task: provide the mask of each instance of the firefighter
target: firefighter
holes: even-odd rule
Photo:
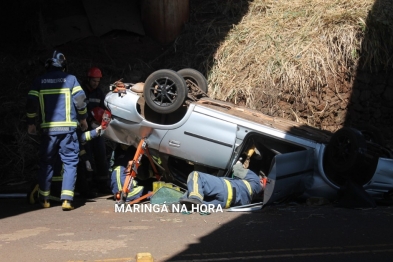
[[[80,162],[78,166],[77,186],[81,195],[88,198],[95,197],[96,195],[95,189],[93,189],[91,173],[94,171],[91,162],[90,155],[86,152],[86,148],[90,142],[88,142],[99,137],[104,131],[102,130],[101,123],[104,111],[101,107],[95,107],[91,112],[93,119],[91,124],[92,130],[90,131],[83,132],[79,130],[78,134],[80,145],[80,154],[79,152]]]
[[[92,111],[95,118],[94,130],[82,132],[78,127],[77,132],[79,140],[80,151],[79,154],[80,160],[78,164],[77,173],[76,187],[80,189],[78,191],[82,196],[89,197],[95,196],[95,194],[90,191],[91,189],[90,180],[86,175],[87,171],[92,171],[91,168],[90,162],[84,149],[85,144],[91,140],[102,135],[103,131],[101,125],[96,124],[101,122],[102,116],[104,111],[99,108],[96,108]],[[57,159],[53,168],[54,170],[54,174],[51,180],[51,187],[50,194],[48,198],[49,199],[57,202],[61,201],[59,197],[61,196],[61,190],[63,179],[64,168],[60,156],[57,156]],[[31,187],[27,196],[29,204],[35,204],[39,196],[38,192],[39,188],[39,184],[34,181],[33,186]]]
[[[62,208],[64,211],[74,209],[73,202],[79,150],[79,144],[76,132],[79,120],[80,127],[83,131],[87,130],[86,96],[75,76],[67,73],[67,62],[65,57],[62,53],[55,51],[52,58],[48,59],[45,64],[47,71],[45,74],[35,79],[27,97],[26,109],[27,113],[28,133],[34,135],[36,134],[36,117],[40,115],[40,125],[42,132],[40,147],[40,169],[38,174],[39,186],[39,201],[44,208],[49,208],[50,204],[49,200],[51,183],[58,154],[60,156],[64,170],[61,194]]]
[[[250,204],[255,197],[263,191],[263,181],[261,176],[256,175],[253,171],[244,168],[241,162],[238,162],[233,168],[232,178],[222,177],[218,177],[208,174],[202,172],[194,171],[189,174],[187,181],[187,191],[186,196],[181,198],[179,202],[182,204],[186,205],[187,209],[191,210],[192,206],[212,204],[216,207],[221,206],[221,208],[226,208]]]
[[[125,171],[129,162],[129,160],[133,159],[136,152],[136,148],[128,145],[120,144],[116,149],[114,153],[114,164],[112,169],[111,182],[111,190],[114,195],[114,199],[116,199],[116,193],[122,190],[126,177]],[[133,181],[132,187],[130,191],[127,196],[126,201],[132,201],[140,197],[143,193],[144,187],[139,185],[143,180],[147,180],[152,174],[152,172],[149,167],[149,160],[143,156],[141,160],[141,164],[138,169],[137,176]]]
[[[90,130],[94,129],[92,125],[93,125],[94,121],[94,116],[92,115],[93,109],[98,107],[105,110],[104,102],[105,96],[103,91],[99,86],[100,81],[102,77],[102,73],[100,69],[96,67],[93,67],[88,70],[87,76],[87,80],[81,85],[86,95],[87,99],[86,98],[88,113],[87,122]],[[89,158],[92,162],[91,164],[94,171],[94,176],[95,180],[100,181],[103,186],[107,186],[109,179],[109,165],[107,159],[105,139],[104,137],[100,137],[91,142],[92,143],[87,144],[85,148]]]

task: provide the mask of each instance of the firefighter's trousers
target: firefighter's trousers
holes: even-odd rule
[[[218,177],[210,175],[205,173],[194,171],[189,174],[187,181],[188,194],[188,198],[192,198],[197,199],[201,201],[205,204],[212,204],[216,206],[220,205],[220,206],[224,208],[226,204],[228,197],[228,190],[223,178]]]
[[[41,199],[49,199],[52,178],[54,174],[54,169],[59,154],[64,168],[61,196],[61,200],[73,200],[75,183],[76,179],[79,149],[79,144],[76,132],[71,133],[54,135],[43,134],[41,141],[40,156],[40,170],[38,175],[39,185],[39,194]]]

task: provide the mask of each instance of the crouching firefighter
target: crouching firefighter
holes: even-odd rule
[[[191,210],[199,205],[213,205],[216,207],[226,208],[250,204],[256,196],[262,192],[264,187],[263,177],[256,175],[253,171],[244,168],[242,164],[239,161],[233,168],[232,178],[226,177],[218,177],[208,174],[196,171],[191,172],[188,177],[187,184],[187,194],[179,200],[180,204],[186,205],[187,209]]]
[[[134,159],[133,158],[136,152],[136,148],[122,144],[115,149],[114,155],[114,162],[112,170],[111,179],[111,190],[114,195],[114,200],[116,200],[116,194],[121,191],[125,182],[127,175],[126,170],[130,159]],[[136,179],[133,179],[130,191],[127,195],[126,200],[127,202],[132,201],[142,196],[144,189],[144,187],[137,184],[142,180],[145,180],[149,178],[151,174],[151,170],[149,168],[149,161],[146,157],[142,157],[141,164],[138,168],[138,170]]]
[[[52,178],[54,174],[54,169],[57,159],[57,155],[59,155],[64,168],[61,194],[62,208],[64,211],[74,209],[73,203],[75,182],[77,171],[79,148],[79,143],[76,130],[79,121],[82,131],[87,130],[87,123],[86,121],[87,113],[85,100],[86,96],[75,76],[67,73],[67,62],[63,54],[55,51],[52,58],[48,59],[45,65],[47,72],[43,75],[35,79],[27,97],[27,101],[26,108],[27,112],[28,134],[36,134],[35,118],[40,115],[40,126],[42,130],[42,134],[40,146],[40,168],[38,173],[39,191],[39,201],[42,207],[46,208],[50,207],[49,198]]]

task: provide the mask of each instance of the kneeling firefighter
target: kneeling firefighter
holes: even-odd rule
[[[129,160],[133,159],[136,152],[136,148],[122,144],[115,149],[114,155],[114,162],[112,170],[111,179],[111,190],[114,195],[114,199],[116,200],[116,193],[122,190],[127,175],[125,172],[129,162]],[[132,201],[142,196],[144,187],[137,184],[141,182],[141,181],[149,178],[153,174],[149,167],[149,161],[146,157],[142,157],[141,164],[138,169],[137,176],[133,181],[132,187],[130,191],[127,196],[126,201]]]

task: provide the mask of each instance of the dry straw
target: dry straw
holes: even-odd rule
[[[329,78],[335,78],[343,72],[352,72],[357,63],[362,35],[364,31],[367,13],[371,8],[374,1],[370,0],[330,1],[317,0],[271,1],[255,0],[250,4],[248,13],[239,24],[232,29],[225,42],[221,44],[215,56],[215,62],[211,72],[210,82],[212,91],[211,95],[219,99],[230,100],[236,103],[243,103],[250,108],[273,108],[285,93],[299,103],[304,103],[304,99],[309,96],[311,91],[315,91],[317,95],[330,83]]]

